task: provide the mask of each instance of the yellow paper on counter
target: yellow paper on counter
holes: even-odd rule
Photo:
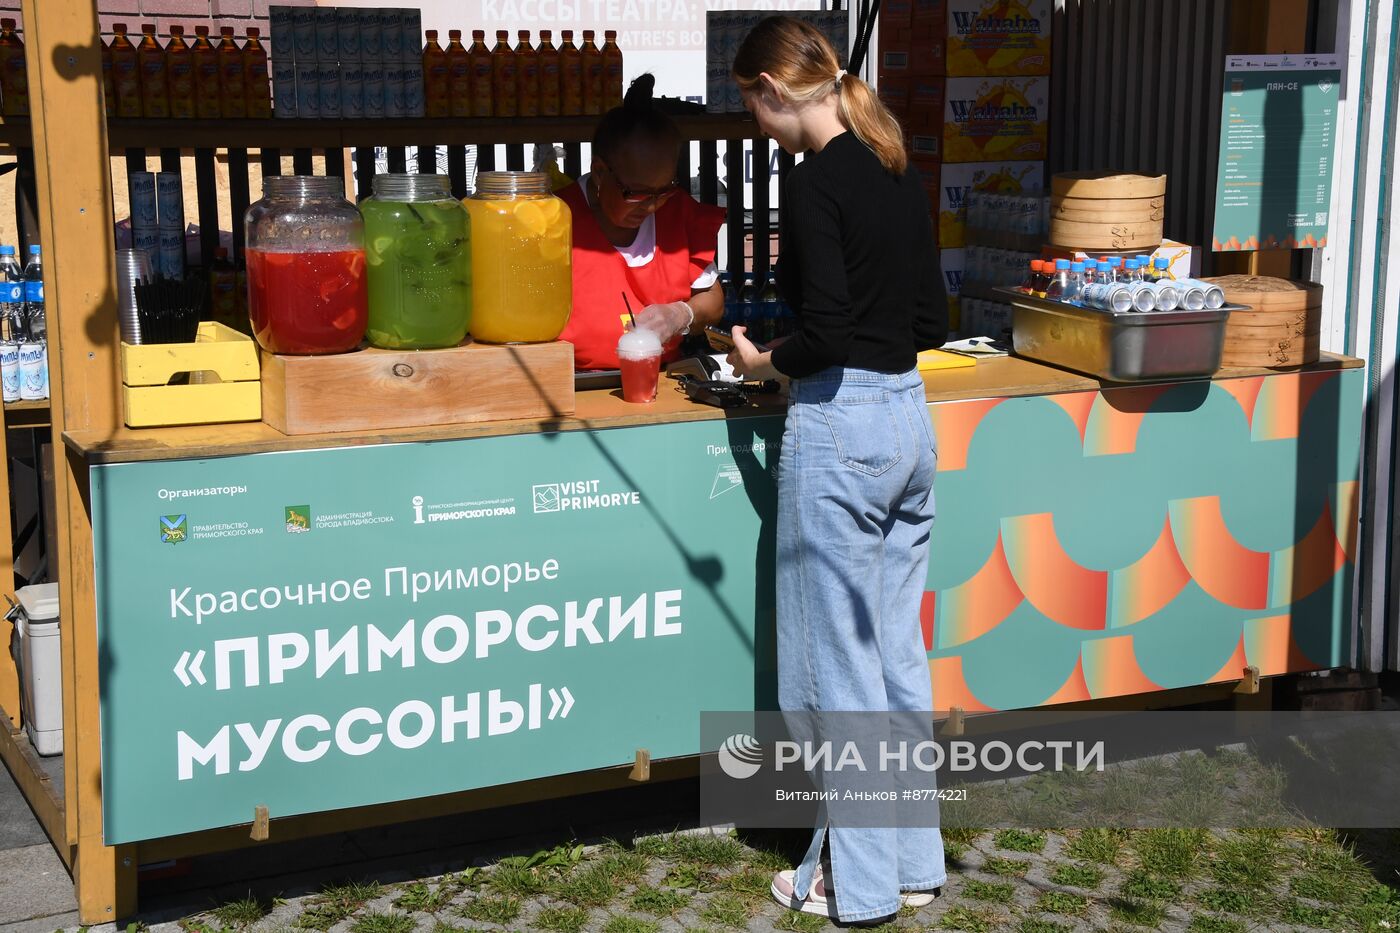
[[[917,356],[917,370],[925,371],[971,367],[976,365],[976,359],[969,356],[933,349],[920,352]]]

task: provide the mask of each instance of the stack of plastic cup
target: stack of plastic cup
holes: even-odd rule
[[[121,339],[125,343],[136,345],[142,343],[134,289],[137,284],[152,279],[151,254],[141,249],[117,250],[116,263],[116,277],[119,312],[119,324]]]

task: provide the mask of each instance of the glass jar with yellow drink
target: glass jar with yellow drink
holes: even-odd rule
[[[471,217],[473,302],[471,333],[475,340],[491,343],[529,343],[556,340],[569,320],[572,298],[571,259],[571,214],[564,202],[552,195],[548,174],[532,172],[481,172],[476,193],[464,202]]]

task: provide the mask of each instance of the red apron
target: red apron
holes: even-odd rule
[[[557,192],[572,211],[572,269],[573,305],[570,320],[560,338],[574,344],[576,370],[617,369],[616,349],[626,312],[622,296],[626,292],[634,312],[640,312],[645,306],[690,299],[692,284],[715,259],[718,230],[726,218],[723,209],[698,203],[684,191],[673,196],[655,213],[656,247],[652,261],[633,269],[605,236],[578,183]],[[678,337],[667,344],[666,362],[675,359],[680,341]]]

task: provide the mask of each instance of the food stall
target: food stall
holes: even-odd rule
[[[235,847],[694,773],[701,711],[774,705],[774,487],[784,402],[772,395],[726,410],[695,404],[665,380],[654,404],[628,404],[614,389],[553,388],[502,368],[510,396],[533,404],[532,415],[448,423],[290,430],[265,420],[147,428],[127,427],[112,234],[111,139],[153,132],[102,118],[96,15],[89,0],[26,0],[42,227],[53,258],[50,329],[64,661],[64,790],[55,793],[16,729],[0,735],[0,748],[72,869],[84,923],[123,919],[135,910],[140,865]],[[1211,375],[1119,385],[1014,355],[924,374],[939,450],[938,515],[921,618],[938,710],[985,711],[1131,697],[1164,703],[1257,690],[1258,677],[1342,667],[1352,658],[1358,498],[1365,374],[1360,360],[1326,352],[1302,368],[1223,368]],[[318,127],[253,127],[288,146],[351,147],[370,134],[406,142],[435,131],[423,123]],[[423,405],[433,392],[409,361],[373,384]],[[748,138],[755,128],[731,117],[686,125],[695,140]],[[227,128],[201,122],[181,132],[211,146]],[[587,120],[552,127],[587,139]],[[501,126],[449,132],[512,132]]]

